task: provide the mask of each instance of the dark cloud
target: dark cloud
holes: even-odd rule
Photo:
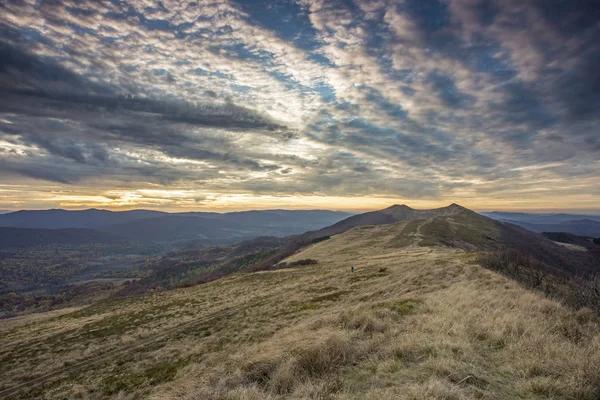
[[[533,2],[540,13],[551,26],[565,36],[574,36],[582,34],[589,30],[597,31],[600,18],[600,3],[594,0],[559,0],[550,2],[541,0],[537,0]]]
[[[392,128],[383,128],[359,118],[347,121],[341,129],[347,131],[344,140],[354,148],[360,148],[364,153],[371,154],[376,157],[384,157],[387,159],[396,159],[401,160],[413,166],[423,166],[433,162],[443,162],[448,160],[456,154],[448,148],[440,145],[434,142],[425,134],[415,134],[411,135]]]
[[[399,105],[395,104],[391,102],[383,96],[381,92],[375,89],[371,88],[367,88],[366,101],[372,102],[382,110],[386,114],[391,117],[399,119],[406,119],[408,112]]]
[[[127,113],[127,112],[148,114],[156,118],[177,123],[184,123],[193,125],[229,129],[260,130],[271,131],[286,130],[284,126],[271,122],[261,115],[249,109],[229,103],[225,104],[211,104],[193,105],[181,102],[164,101],[145,98],[136,98],[121,96],[106,96],[84,95],[72,93],[51,93],[47,91],[13,91],[7,89],[0,97],[0,109],[10,112],[40,116],[65,115],[72,115],[77,112],[93,112],[100,113],[104,112]],[[27,106],[33,102],[41,102],[43,107],[35,109]]]
[[[95,143],[78,143],[70,139],[64,139],[52,140],[48,138],[33,136],[35,137],[29,137],[30,143],[37,145],[49,152],[50,154],[70,159],[82,164],[101,162],[107,161],[109,157],[106,149]]]
[[[525,124],[534,129],[539,129],[551,126],[557,122],[557,118],[551,111],[544,101],[543,95],[537,93],[534,86],[521,81],[518,81],[504,85],[503,89],[507,95],[504,103],[500,106],[505,120],[512,124]]]
[[[569,117],[572,121],[584,118],[593,118],[598,116],[598,110],[600,106],[600,67],[600,45],[593,54],[589,54],[584,58],[580,60],[576,67],[557,77],[555,81],[551,81],[553,84],[553,93],[567,111]]]
[[[12,175],[16,174],[35,179],[36,179],[65,184],[70,184],[74,183],[70,179],[55,172],[56,167],[50,168],[50,169],[44,166],[26,165],[17,166],[8,164],[6,161],[2,160],[2,165],[0,165],[0,176],[4,174]]]
[[[496,4],[494,0],[482,0],[475,3],[475,11],[478,18],[479,23],[484,26],[489,26],[494,22],[500,11]]]
[[[447,107],[456,108],[470,108],[475,103],[476,99],[474,96],[460,91],[451,77],[450,77],[436,71],[431,73],[427,77],[426,82],[430,84],[432,89],[436,92],[442,101]]]
[[[450,22],[451,17],[446,3],[438,0],[408,0],[405,6],[407,11],[411,15],[418,26],[426,33],[434,33],[439,31],[446,27]]]
[[[412,88],[408,86],[402,86],[401,89],[405,95],[411,96],[415,94],[415,90]]]
[[[0,111],[20,116],[17,122],[0,126],[1,132],[20,137],[20,143],[40,148],[49,154],[75,163],[110,167],[116,164],[118,160],[112,160],[104,143],[121,143],[159,150],[172,157],[180,157],[194,160],[213,161],[251,171],[278,169],[277,165],[265,165],[235,152],[231,146],[227,151],[227,141],[213,138],[194,137],[186,126],[244,131],[254,131],[284,139],[294,137],[293,132],[250,109],[230,103],[192,104],[182,101],[158,100],[119,94],[108,85],[92,83],[82,77],[48,60],[44,60],[5,44],[0,44]],[[55,182],[68,183],[79,180],[78,173],[69,178],[52,171],[52,167],[39,169],[26,166],[4,167],[8,172]],[[142,176],[146,171],[138,171]]]
[[[145,97],[135,97],[130,94],[119,93],[109,85],[94,83],[56,64],[32,55],[4,43],[0,42],[0,85],[2,92],[0,99],[0,110],[37,115],[38,112],[45,112],[47,108],[70,112],[80,109],[99,111],[135,112],[155,114],[166,120],[210,127],[238,129],[263,129],[271,131],[285,128],[250,109],[230,103],[193,105],[184,101],[157,100]],[[27,105],[32,97],[46,103],[42,110],[31,110]]]
[[[0,40],[0,86],[3,92],[39,93],[41,95],[58,95],[67,92],[74,96],[83,94],[114,95],[114,90],[108,86],[93,83],[75,73],[64,68],[49,60],[28,53],[24,50],[16,48]],[[0,24],[0,32],[6,31]]]

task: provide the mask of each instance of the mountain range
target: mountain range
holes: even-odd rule
[[[332,240],[336,243],[330,251],[352,252],[359,247],[369,246],[375,251],[388,251],[410,247],[429,247],[458,249],[469,252],[488,253],[512,251],[540,262],[548,272],[574,276],[594,274],[600,269],[600,246],[585,238],[572,235],[572,240],[582,241],[589,244],[583,251],[573,251],[573,248],[559,244],[557,239],[533,232],[511,223],[492,219],[456,204],[445,207],[427,210],[415,210],[406,205],[394,205],[382,210],[355,215],[321,229],[291,236],[280,241],[274,246],[271,237],[255,238],[250,245],[268,244],[272,254],[262,258],[254,264],[245,266],[245,272],[281,268],[284,259],[318,244]],[[219,279],[233,271],[228,264],[210,269],[206,274],[199,273],[196,282]],[[157,271],[168,267],[170,276],[180,276],[189,269],[188,264],[177,265],[176,261],[162,266]],[[147,277],[145,284],[149,287],[158,284],[155,279],[164,279],[164,275],[158,274]],[[195,258],[204,259],[202,251]],[[239,244],[244,247],[246,241]],[[236,272],[244,270],[236,268]]]
[[[482,212],[481,214],[497,220],[501,220],[515,224],[535,232],[564,232],[582,236],[595,237],[600,237],[600,215],[591,215],[569,214],[562,213],[558,214],[539,214],[511,212],[495,212]]]
[[[272,210],[223,213],[201,212],[170,213],[147,210],[137,210],[117,212],[93,209],[76,211],[53,209],[51,210],[25,210],[0,215],[0,227],[7,228],[49,229],[84,228],[112,234],[130,240],[169,243],[188,241],[194,241],[200,244],[215,244],[239,241],[265,235],[274,236],[287,236],[327,226],[351,215],[345,212],[321,210]]]

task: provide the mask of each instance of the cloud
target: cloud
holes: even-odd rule
[[[428,74],[426,81],[431,85],[431,89],[436,92],[444,104],[446,106],[452,108],[470,108],[476,100],[475,96],[462,92],[457,88],[453,79],[446,75],[437,72],[433,72]]]
[[[22,177],[70,187],[89,194],[93,187],[150,187],[157,184],[191,192],[201,201],[240,192],[279,196],[301,195],[394,196],[427,200],[511,198],[513,192],[533,193],[534,189],[553,191],[580,174],[584,186],[592,187],[597,177],[586,168],[597,165],[600,96],[598,7],[593,0],[572,2],[465,0],[390,0],[257,2],[214,0],[185,3],[166,1],[154,5],[140,0],[117,2],[63,2],[9,2],[0,17],[0,157],[2,177],[12,180]],[[562,167],[543,169],[542,181],[524,167],[561,163]]]
[[[0,105],[5,110],[22,114],[49,113],[48,109],[53,109],[58,112],[70,113],[91,108],[95,111],[133,112],[151,114],[169,121],[186,123],[194,125],[224,128],[277,130],[286,128],[250,109],[229,102],[192,104],[182,101],[157,100],[145,97],[137,98],[130,94],[117,94],[107,86],[91,83],[84,78],[53,64],[42,61],[22,51],[18,51],[7,46],[1,46],[0,56],[4,56],[0,64],[0,79],[4,95],[0,99],[8,103]],[[40,109],[32,109],[27,106],[32,97],[44,103]]]
[[[14,166],[4,162],[0,167],[0,176],[3,172],[10,175],[12,174],[16,174],[31,178],[36,179],[59,183],[68,184],[74,183],[67,178],[53,171],[43,167],[40,168],[34,165],[18,166]]]

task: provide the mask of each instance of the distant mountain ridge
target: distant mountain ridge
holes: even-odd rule
[[[481,214],[497,220],[509,222],[535,232],[564,232],[576,235],[583,236],[600,237],[600,216],[596,215],[560,214],[537,214],[504,212],[482,212]]]
[[[586,219],[593,220],[600,222],[600,215],[586,214],[553,213],[536,213],[514,212],[507,212],[493,211],[491,212],[481,212],[480,214],[487,216],[491,218],[533,223],[556,223],[569,221]]]
[[[214,244],[238,241],[260,236],[285,236],[298,234],[330,225],[351,215],[345,212],[322,210],[258,210],[226,213],[196,212],[170,213],[150,210],[114,211],[93,209],[74,211],[58,209],[50,210],[26,210],[0,215],[0,227],[7,227],[41,229],[86,228],[106,232],[132,240],[140,240],[158,242],[199,241],[206,244]]]
[[[209,242],[220,243],[244,239],[253,235],[255,230],[239,224],[214,218],[208,218],[195,216],[175,215],[166,215],[140,219],[97,228],[101,231],[107,232],[127,238],[143,241],[158,242],[174,242],[195,239],[204,239]]]
[[[566,221],[562,223],[552,224],[535,224],[516,221],[507,221],[523,227],[534,232],[565,232],[581,236],[600,237],[600,222],[587,219],[583,220]]]
[[[147,218],[168,215],[168,213],[158,211],[146,210],[136,210],[116,212],[96,209],[78,210],[51,209],[47,210],[23,210],[0,215],[0,226],[5,227],[35,228],[42,229],[81,228],[97,228],[118,223],[122,223]]]

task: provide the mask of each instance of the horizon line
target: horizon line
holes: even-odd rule
[[[152,208],[100,208],[92,207],[82,208],[74,207],[72,208],[36,208],[0,209],[0,214],[7,214],[22,211],[49,211],[53,210],[72,211],[87,211],[91,210],[115,212],[150,211],[172,214],[185,213],[217,213],[222,214],[226,213],[256,211],[324,211],[354,213],[359,213],[382,210],[388,207],[380,208],[334,209],[309,207],[305,208],[246,208],[234,209],[224,208],[202,209],[189,210],[185,209],[176,210],[170,209],[169,210]],[[515,208],[508,209],[504,208],[474,208],[464,207],[478,213],[489,213],[493,212],[539,214],[558,214],[562,213],[578,215],[597,214],[600,216],[600,209],[560,208],[523,208],[519,209]],[[453,204],[465,207],[458,203],[454,202],[446,206],[429,208],[415,208],[405,203],[401,204],[393,204],[389,207],[396,205],[405,205],[416,210],[425,210],[448,207]]]

